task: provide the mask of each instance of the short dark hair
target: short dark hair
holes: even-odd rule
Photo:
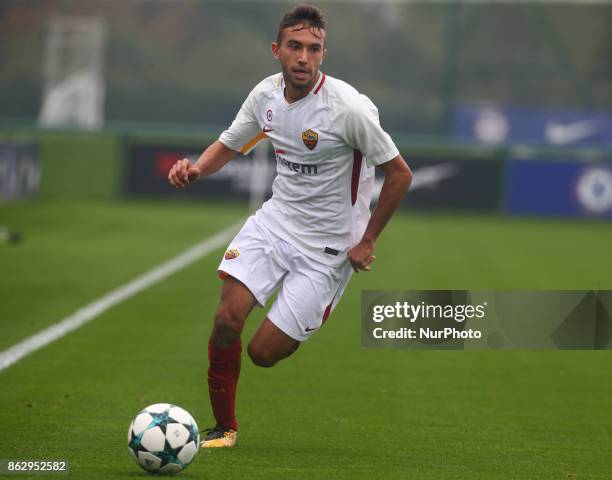
[[[284,14],[280,21],[277,36],[277,43],[281,44],[282,31],[286,28],[301,25],[305,27],[322,30],[326,29],[326,25],[323,12],[316,6],[305,4],[299,4],[290,11]]]

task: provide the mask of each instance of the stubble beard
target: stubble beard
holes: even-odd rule
[[[315,73],[304,82],[295,82],[292,76],[292,72],[287,68],[283,66],[283,75],[286,83],[290,84],[293,89],[302,93],[308,92],[314,85],[315,80],[319,73],[318,68]]]

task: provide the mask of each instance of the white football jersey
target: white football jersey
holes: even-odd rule
[[[246,154],[262,140],[269,138],[275,151],[277,174],[272,187],[272,196],[255,215],[255,219],[274,234],[298,248],[311,258],[328,265],[338,265],[346,260],[346,252],[361,239],[370,217],[369,209],[374,180],[374,166],[389,161],[400,153],[388,134],[380,126],[377,108],[368,98],[343,81],[327,76],[321,72],[316,85],[306,97],[289,104],[284,96],[284,81],[281,73],[270,76],[257,85],[248,96],[230,127],[218,139],[228,148]]]

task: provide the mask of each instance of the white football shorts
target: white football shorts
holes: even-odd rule
[[[230,244],[218,268],[220,277],[232,276],[241,282],[251,291],[259,305],[263,307],[271,295],[280,288],[278,296],[267,316],[276,326],[293,339],[302,342],[306,340],[323,325],[337,304],[347,285],[353,271],[348,261],[337,267],[326,266],[305,256],[295,247],[274,235],[251,216]]]

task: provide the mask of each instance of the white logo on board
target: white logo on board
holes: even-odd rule
[[[500,111],[492,109],[487,109],[478,113],[478,117],[475,122],[474,127],[474,135],[480,142],[488,144],[498,144],[504,142],[508,137],[510,129],[506,116]]]
[[[564,124],[559,122],[553,121],[548,122],[545,128],[546,139],[551,143],[555,145],[566,145],[587,139],[599,133],[607,127],[600,120],[587,119]]]
[[[594,167],[584,171],[578,180],[576,187],[576,192],[578,200],[583,207],[590,212],[597,214],[602,214],[612,209],[612,171],[598,167]]]

